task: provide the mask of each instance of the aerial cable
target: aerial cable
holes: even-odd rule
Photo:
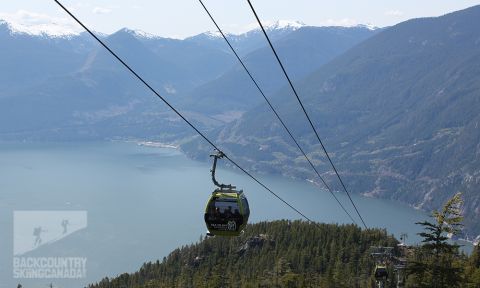
[[[307,161],[325,186],[343,210],[348,216],[352,221],[353,223],[357,224],[356,222],[350,214],[336,196],[332,190],[320,174],[300,145],[275,109],[246,66],[239,56],[235,49],[233,47],[228,39],[211,14],[208,9],[201,0],[198,0],[216,27],[219,32],[222,36],[240,63],[243,68],[246,72],[270,108],[282,125],[292,139]]]
[[[76,17],[64,6],[57,0],[53,0],[71,17],[81,26],[100,44],[140,81],[153,93],[160,99],[173,111],[193,129],[206,141],[217,151],[222,151],[210,140],[200,131],[174,107],[151,86],[111,49],[101,40],[88,28]],[[278,199],[306,220],[316,225],[320,225],[308,217],[269,188],[249,172],[242,167],[222,152],[225,158],[231,162],[235,166]]]
[[[361,220],[366,229],[367,227],[364,220],[356,206],[347,189],[335,166],[328,153],[324,145],[319,136],[319,135],[302,102],[298,95],[298,94],[279,57],[277,53],[258,16],[250,0],[247,0],[248,3],[262,31],[272,51],[284,74],[302,109],[322,148],[334,171],[345,192],[347,195],[357,214]]]

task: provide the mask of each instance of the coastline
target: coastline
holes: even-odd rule
[[[159,142],[151,141],[140,141],[136,140],[138,141],[132,141],[135,142],[137,145],[142,146],[152,147],[159,148],[164,148],[179,149],[179,146],[176,145]]]

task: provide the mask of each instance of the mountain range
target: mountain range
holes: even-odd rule
[[[342,27],[274,26],[268,32],[326,146],[350,190],[371,197],[394,199],[428,211],[437,207],[457,191],[464,191],[467,232],[480,234],[480,195],[477,185],[480,181],[479,157],[480,57],[480,5],[465,10],[434,18],[413,19],[384,29],[370,29],[366,27]],[[211,149],[145,89],[109,55],[83,33],[63,38],[14,33],[5,22],[0,27],[0,40],[5,46],[0,58],[5,67],[0,74],[0,140],[77,140],[138,138],[174,142],[187,154],[195,158],[206,158]],[[301,179],[315,179],[313,174],[224,43],[215,33],[205,33],[182,40],[155,37],[127,29],[123,29],[111,35],[102,35],[103,39],[166,98],[179,108],[226,152],[251,170],[262,173],[277,173]],[[259,30],[254,30],[241,35],[229,35],[254,76],[314,162],[333,186],[339,189],[328,164]]]
[[[7,23],[0,24],[0,41],[6,44],[5,52],[0,56],[5,68],[0,75],[0,131],[3,139],[39,139],[81,140],[117,137],[157,137],[177,140],[191,132],[161,103],[147,92],[132,76],[85,33],[63,37],[52,37],[15,32]],[[245,82],[239,82],[232,76],[223,76],[231,71],[240,72],[235,59],[222,39],[208,32],[182,40],[158,37],[128,29],[122,29],[111,35],[100,35],[104,41],[122,57],[164,96],[204,129],[216,127],[237,117],[260,102],[261,98],[255,97],[237,109],[238,97],[225,97],[221,94],[209,95],[209,91],[233,90],[242,89]],[[311,55],[313,64],[307,69],[311,70],[316,60],[319,65],[376,32],[367,28],[334,28],[286,26],[273,26],[270,31],[278,41],[291,34],[299,34],[300,38],[325,34],[324,39],[332,46],[338,45],[338,50],[323,53],[320,45],[309,50],[304,59]],[[259,30],[254,30],[241,35],[229,35],[247,58],[261,48]],[[230,83],[216,82],[216,78],[230,77]],[[204,104],[212,101],[216,103],[222,103],[222,107],[215,107]],[[344,31],[330,38],[330,29]],[[277,80],[273,86],[279,87],[284,84]],[[304,45],[312,45],[306,41],[299,41]],[[297,66],[304,65],[297,61]]]

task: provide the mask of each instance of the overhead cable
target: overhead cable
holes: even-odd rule
[[[216,27],[218,31],[222,36],[239,62],[254,84],[257,89],[263,97],[266,102],[270,108],[284,128],[296,145],[312,168],[339,205],[345,213],[346,213],[353,223],[357,224],[356,222],[337,197],[316,168],[289,129],[286,125],[261,88],[248,69],[245,64],[231,44],[226,36],[213,17],[208,9],[204,4],[202,0],[198,0]]]
[[[119,56],[112,50],[87,27],[75,16],[63,5],[57,0],[53,0],[73,19],[81,26],[102,46],[116,59],[141,82],[153,93],[161,100],[174,112],[183,120],[198,134],[216,150],[221,151],[217,145],[216,145],[198,129],[185,117],[175,108],[163,97],[150,85],[132,68]],[[242,167],[227,155],[226,156],[224,152],[224,157],[230,161],[233,165],[239,169],[266,190],[279,200],[306,220],[316,225],[319,225],[312,220],[299,210],[285,200],[268,187],[249,172]]]
[[[354,202],[343,181],[328,153],[317,131],[304,106],[304,105],[299,97],[297,92],[280,59],[270,39],[263,26],[250,0],[247,0],[248,3],[262,31],[268,43],[288,82],[297,100],[303,111],[323,150],[337,177],[356,212],[359,217],[365,228],[368,228],[363,218]]]

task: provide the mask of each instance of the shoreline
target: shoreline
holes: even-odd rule
[[[179,146],[176,146],[176,145],[159,142],[151,141],[140,141],[136,140],[138,141],[132,141],[134,142],[138,145],[140,146],[153,147],[158,148],[162,148],[179,149]]]

